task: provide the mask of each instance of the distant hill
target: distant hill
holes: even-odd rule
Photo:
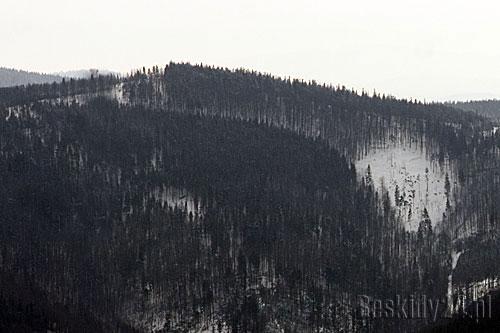
[[[62,77],[57,75],[45,74],[38,73],[19,70],[11,69],[0,67],[0,87],[9,87],[22,85],[33,84],[40,84],[47,83],[58,82],[62,81]]]
[[[459,102],[447,103],[451,106],[462,110],[475,112],[481,115],[500,121],[500,100],[494,99],[488,100],[475,101],[463,102]]]
[[[92,75],[96,76],[101,75],[118,75],[118,73],[107,70],[88,69],[60,72],[49,74],[38,73],[0,67],[0,88],[17,86],[31,84],[40,84],[57,82],[61,82],[63,78],[85,79],[89,79]]]
[[[81,79],[89,79],[92,75],[96,76],[101,75],[118,75],[118,73],[109,70],[99,69],[80,69],[82,70],[63,71],[54,73],[54,75],[55,75],[68,78]]]

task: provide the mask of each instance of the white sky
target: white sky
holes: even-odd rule
[[[46,72],[87,68],[101,68],[123,71],[143,66],[162,65],[172,60],[254,69],[279,75],[310,79],[362,89],[379,91],[401,97],[435,100],[500,97],[500,0],[381,0],[377,1],[345,0],[306,1],[300,0],[80,0],[0,0],[0,66]]]

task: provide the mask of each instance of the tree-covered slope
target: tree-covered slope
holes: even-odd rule
[[[285,80],[243,70],[236,71],[184,64],[169,64],[163,71],[156,67],[120,79],[110,76],[45,85],[0,89],[0,104],[4,106],[0,120],[0,146],[2,230],[2,279],[41,289],[36,304],[61,305],[99,320],[104,325],[127,325],[143,331],[160,330],[236,329],[240,331],[288,330],[293,331],[410,331],[427,323],[421,320],[374,320],[360,317],[357,295],[386,298],[420,295],[445,300],[453,280],[458,284],[471,279],[464,270],[467,258],[482,259],[471,240],[494,245],[500,223],[498,214],[500,137],[488,131],[493,125],[482,117],[441,105],[401,100],[298,81]],[[450,174],[442,186],[448,201],[440,219],[432,219],[424,208],[414,231],[406,229],[395,204],[400,196],[376,185],[371,173],[355,169],[356,161],[377,149],[392,145],[417,150],[437,169]],[[465,252],[457,267],[457,277],[452,276],[452,260]],[[5,302],[22,302],[8,292],[3,295]],[[481,254],[494,261],[496,251]],[[499,273],[494,267],[482,275]]]
[[[84,106],[33,105],[20,110],[14,117],[0,119],[1,212],[1,278],[3,282],[42,290],[40,298],[24,300],[10,290],[2,290],[4,302],[32,303],[50,308],[61,306],[96,317],[105,325],[128,325],[144,331],[159,329],[183,331],[198,328],[227,327],[244,331],[261,331],[278,326],[303,331],[322,329],[330,331],[370,325],[356,315],[358,294],[387,297],[396,293],[409,294],[417,291],[441,295],[446,288],[446,239],[439,239],[424,220],[419,235],[406,233],[393,215],[385,194],[375,193],[369,181],[358,182],[353,165],[323,141],[305,138],[290,131],[249,122],[196,115],[160,112],[142,107],[121,107],[101,99]],[[442,251],[441,256],[431,257],[428,251]],[[377,323],[389,330],[395,324]],[[415,272],[425,274],[419,279]]]

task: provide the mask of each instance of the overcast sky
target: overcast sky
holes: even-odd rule
[[[74,0],[0,0],[0,66],[47,72],[95,67],[123,71],[143,66],[162,65],[171,61],[185,61],[231,67],[243,67],[276,74],[344,85],[358,89],[374,90],[401,97],[437,100],[500,97],[500,1],[422,0],[337,1],[261,0]]]

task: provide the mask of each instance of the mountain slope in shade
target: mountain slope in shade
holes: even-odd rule
[[[263,331],[324,331],[414,331],[428,322],[368,320],[365,314],[356,315],[357,295],[392,299],[396,295],[421,295],[446,302],[436,318],[448,319],[448,309],[456,309],[457,290],[466,288],[467,300],[482,297],[488,277],[499,276],[498,263],[498,181],[500,137],[488,134],[495,125],[482,117],[439,104],[426,104],[364,94],[297,81],[282,80],[244,70],[234,71],[172,63],[164,68],[145,69],[122,78],[101,76],[90,80],[73,80],[65,84],[0,89],[0,102],[8,106],[0,118],[0,142],[15,142],[2,147],[0,201],[7,223],[1,225],[8,250],[1,252],[3,274],[28,286],[38,283],[60,289],[42,289],[55,299],[71,293],[63,300],[76,309],[88,307],[100,321],[122,323],[144,331],[197,331],[214,330]],[[335,168],[324,153],[309,155],[319,147],[336,152],[341,168]],[[75,268],[64,281],[57,280],[66,266]],[[110,293],[102,293],[93,282],[99,281]],[[30,267],[35,274],[27,277],[23,268]],[[44,260],[55,263],[48,272]],[[44,259],[33,258],[32,253],[42,253]],[[46,243],[58,251],[44,251]]]
[[[61,76],[31,72],[19,70],[5,68],[1,67],[0,70],[0,87],[9,87],[22,85],[33,84],[41,84],[46,83],[61,82],[62,78]]]

